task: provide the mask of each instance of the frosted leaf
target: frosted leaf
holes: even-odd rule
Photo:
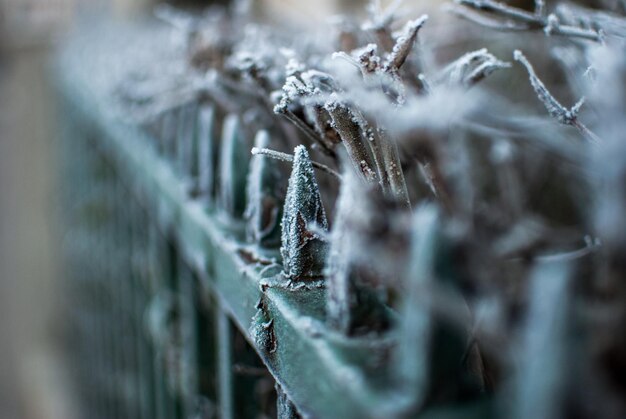
[[[386,71],[395,72],[402,66],[409,54],[417,38],[418,31],[425,23],[428,19],[428,15],[424,15],[419,18],[406,23],[400,35],[397,39],[392,51],[389,55],[385,63],[385,67]]]
[[[501,61],[488,52],[486,48],[467,53],[448,65],[443,69],[439,78],[439,82],[445,81],[451,84],[460,84],[468,87],[476,83],[495,71],[501,69],[510,67],[510,63]]]
[[[380,58],[377,54],[377,44],[370,43],[364,47],[353,51],[351,55],[357,63],[363,74],[372,73],[377,71],[380,67]]]
[[[301,74],[301,78],[307,87],[309,92],[312,94],[329,93],[338,89],[339,87],[332,76],[329,74],[318,70],[310,69]]]
[[[282,89],[282,96],[280,102],[275,106],[274,111],[276,113],[284,113],[287,111],[290,104],[297,101],[301,97],[316,93],[311,86],[307,86],[304,82],[295,76],[288,76],[286,79]]]
[[[289,279],[311,280],[322,276],[328,245],[322,238],[310,230],[309,225],[314,223],[319,229],[328,230],[328,224],[310,159],[305,146],[297,146],[294,151],[294,160],[292,172],[289,181],[285,203],[283,211],[281,240],[282,244],[281,252],[285,274]]]
[[[247,185],[247,206],[244,216],[247,221],[246,230],[248,240],[264,247],[279,247],[281,238],[280,233],[280,220],[282,216],[282,207],[285,191],[282,181],[283,177],[275,160],[262,155],[257,155],[251,159]],[[269,144],[269,134],[265,131],[259,131],[255,138],[255,148],[266,148]]]
[[[357,112],[352,111],[346,104],[341,101],[337,95],[333,94],[329,98],[324,105],[324,109],[328,112],[331,118],[333,126],[340,136],[353,165],[366,181],[371,182],[377,182],[377,177],[376,172],[374,172],[375,164],[371,157],[362,134],[362,120]]]

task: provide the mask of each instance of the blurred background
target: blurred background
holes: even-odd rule
[[[62,301],[59,283],[63,273],[58,245],[59,241],[56,165],[57,158],[55,102],[49,67],[56,46],[84,14],[117,19],[132,19],[146,15],[157,1],[151,0],[0,0],[0,418],[50,418],[69,419],[76,417],[72,402],[72,392],[64,363],[72,361],[63,359],[58,337],[63,331],[59,307]],[[321,0],[311,1],[285,0],[264,0],[256,7],[263,15],[275,18],[289,15],[289,19],[308,24],[340,12],[363,6],[363,0]],[[198,6],[208,5],[210,0],[198,1],[172,1],[173,5]]]

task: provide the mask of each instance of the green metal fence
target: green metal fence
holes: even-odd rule
[[[326,325],[327,290],[315,280],[307,285],[276,286],[284,268],[277,262],[278,249],[259,246],[247,240],[239,200],[243,196],[250,149],[236,149],[238,129],[245,125],[240,115],[230,114],[206,98],[167,110],[148,128],[124,121],[115,103],[98,88],[100,75],[76,63],[85,63],[86,49],[67,48],[57,67],[61,109],[65,123],[63,137],[63,196],[66,231],[63,243],[67,257],[68,316],[71,348],[85,417],[120,418],[250,418],[273,417],[355,418],[410,417],[421,396],[420,329],[393,328],[390,332],[348,336]],[[490,406],[474,396],[472,403],[458,408],[426,411],[424,417],[488,417]],[[223,194],[228,187],[233,196],[217,198],[216,189]]]

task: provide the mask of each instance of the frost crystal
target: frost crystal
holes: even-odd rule
[[[281,240],[282,244],[281,251],[285,273],[288,278],[305,280],[318,278],[322,276],[328,245],[323,239],[313,232],[313,226],[324,231],[328,230],[328,224],[310,159],[305,146],[297,146],[294,151],[294,163],[288,186],[281,225],[282,229]]]

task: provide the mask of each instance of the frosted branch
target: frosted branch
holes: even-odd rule
[[[535,73],[534,69],[530,63],[520,50],[514,51],[514,59],[522,64],[528,72],[531,85],[540,100],[544,105],[550,115],[560,123],[566,125],[570,125],[576,127],[590,142],[595,143],[599,142],[599,138],[578,120],[578,114],[582,105],[584,102],[584,98],[578,101],[572,108],[568,109],[561,104],[549,91]]]
[[[556,15],[552,14],[547,17],[543,15],[543,1],[536,3],[535,13],[533,13],[492,0],[454,0],[458,6],[450,9],[454,14],[478,24],[494,29],[501,30],[542,30],[547,36],[554,35],[591,40],[597,42],[602,42],[604,37],[602,31],[561,24],[559,19]],[[483,12],[498,18],[486,17]]]
[[[275,159],[287,162],[293,163],[294,157],[292,154],[281,152],[267,148],[263,148],[253,147],[251,150],[252,155],[264,155],[269,157]],[[333,176],[341,180],[341,175],[337,172],[329,167],[319,162],[311,161],[312,166],[315,168]]]

